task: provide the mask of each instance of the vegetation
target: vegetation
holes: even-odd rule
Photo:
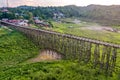
[[[36,63],[26,62],[27,61],[31,58],[32,58],[37,55],[39,51],[37,47],[30,41],[20,33],[15,31],[11,31],[10,29],[2,28],[0,28],[1,31],[4,31],[1,33],[5,35],[0,37],[0,73],[0,80],[102,80],[119,80],[119,76],[118,72],[116,75],[116,73],[111,76],[106,76],[106,74],[98,70],[93,68],[91,64],[87,64],[87,65],[81,62],[82,63],[79,63],[75,61],[66,61],[62,60],[60,61],[56,61],[44,62],[46,61]],[[5,31],[7,33],[4,33]]]
[[[96,28],[99,27],[103,27],[99,25],[94,23],[81,22],[77,24],[73,23],[63,23],[55,22],[53,21],[52,23],[54,27],[52,28],[44,28],[46,29],[59,32],[67,34],[72,34],[77,36],[88,37],[86,38],[91,38],[103,41],[107,41],[113,43],[120,44],[120,40],[119,36],[120,38],[120,33],[114,32],[103,30],[96,30],[92,29],[94,30],[88,29],[86,27],[96,26]]]
[[[116,69],[117,70],[114,74],[110,76],[106,76],[106,74],[105,73],[93,68],[91,63],[86,65],[82,63],[83,62],[79,63],[76,61],[63,61],[65,60],[57,61],[46,61],[36,63],[26,62],[27,61],[35,56],[39,54],[39,50],[37,46],[34,44],[22,34],[16,31],[9,29],[5,27],[0,27],[0,80],[119,80],[120,78],[120,74],[119,72],[120,68]],[[119,28],[120,23],[119,16],[120,11],[119,10],[120,6],[107,6],[91,5],[84,7],[79,7],[72,5],[69,6],[59,7],[40,7],[22,6],[15,8],[9,8],[10,12],[0,13],[0,19],[4,18],[13,19],[27,19],[32,23],[33,23],[33,17],[39,17],[39,19],[44,19],[48,20],[48,22],[52,27],[53,28],[48,28],[46,29],[51,30],[63,33],[76,35],[78,36],[82,36],[96,39],[101,40],[112,42],[119,44],[120,44],[120,37],[119,33],[107,31],[96,31],[85,29],[81,29],[84,27],[93,26],[93,25],[97,27],[99,25],[97,24],[82,22],[77,24],[73,23],[71,19],[69,18],[76,18],[76,17],[82,20],[89,21],[98,22],[104,25],[113,25],[116,29],[116,25],[118,30]],[[54,13],[59,13],[59,12],[64,14],[64,16],[70,19],[66,19],[61,20],[63,21],[62,23],[51,21],[54,17]],[[38,26],[34,26],[34,24],[31,25],[33,25],[32,27],[38,28]],[[118,63],[120,59],[116,59],[119,66],[120,64]],[[120,55],[118,53],[118,58],[119,58]]]
[[[31,23],[32,22],[34,21],[31,20],[32,16],[37,17],[39,17],[39,19],[53,19],[54,15],[54,13],[63,13],[66,18],[70,18],[74,17],[79,18],[83,20],[88,21],[96,22],[100,23],[104,25],[113,25],[117,26],[120,25],[120,21],[119,17],[120,9],[119,10],[120,6],[118,5],[109,6],[95,5],[89,5],[84,7],[80,7],[72,5],[68,5],[70,6],[58,7],[39,7],[25,6],[21,6],[14,8],[9,8],[10,13],[0,13],[0,19],[8,17],[8,18],[13,19],[13,18],[18,19],[29,19]]]
[[[118,79],[117,75],[114,75],[110,77],[109,75],[109,77],[105,77],[105,75],[92,68],[91,67],[90,65],[78,64],[77,62],[63,61],[56,61],[52,62],[43,62],[27,64],[17,65],[19,66],[12,67],[9,69],[5,70],[0,73],[0,79],[3,80],[118,80]]]
[[[15,31],[12,31],[8,29],[7,30],[3,28],[0,28],[0,35],[1,33],[0,38],[0,71],[4,69],[5,68],[15,65],[24,61],[27,59],[28,59],[36,55],[36,53],[37,55],[39,51],[38,48],[25,37],[19,33]],[[1,35],[5,34],[4,35],[4,36]]]
[[[5,35],[9,33],[8,29],[9,30],[7,27],[4,27],[4,28],[0,26],[0,36],[1,38],[4,34]]]

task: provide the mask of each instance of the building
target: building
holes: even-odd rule
[[[53,19],[56,20],[58,20],[65,17],[63,13],[59,12],[57,12],[52,15],[54,15]]]
[[[48,22],[40,20],[36,20],[34,21],[35,23],[36,24],[43,27],[50,27],[50,24]]]
[[[19,22],[18,25],[23,26],[28,26],[28,23],[24,22]]]
[[[16,19],[10,20],[6,19],[2,19],[2,21],[4,21],[18,25],[23,26],[28,26],[28,22],[30,21],[27,20],[21,20],[23,19],[17,20]]]
[[[8,18],[4,18],[1,20],[7,22],[8,20]]]

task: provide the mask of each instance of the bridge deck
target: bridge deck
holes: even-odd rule
[[[14,24],[6,22],[0,21],[7,24],[8,24],[12,26],[20,27],[26,29],[34,30],[47,33],[50,34],[52,34],[60,36],[74,39],[78,40],[92,43],[101,45],[113,47],[118,48],[120,48],[120,45],[108,42],[97,40],[85,37],[76,36],[68,34],[64,34],[52,31],[42,30],[43,29],[38,29],[27,27],[21,26]]]
[[[56,32],[33,28],[21,26],[14,24],[6,22],[2,22],[0,23],[11,28],[14,28],[19,31],[23,33],[31,40],[41,49],[46,49],[44,48],[52,49],[64,55],[65,59],[75,60],[84,61],[85,63],[92,62],[92,63],[94,67],[99,66],[101,70],[105,70],[108,73],[110,73],[115,70],[114,69],[116,64],[117,53],[120,51],[117,52],[118,47],[120,50],[120,45],[111,43],[98,40],[92,39],[89,38],[76,36],[68,34],[63,34]]]

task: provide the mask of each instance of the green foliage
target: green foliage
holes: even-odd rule
[[[0,14],[0,19],[5,18],[11,19],[15,19],[15,14],[14,14],[10,12],[8,13],[5,12]]]
[[[48,22],[50,26],[50,27],[54,27],[54,26],[51,21],[48,21]]]
[[[25,37],[19,33],[15,31],[10,32],[12,33],[7,33],[7,34],[1,37],[0,38],[0,70],[1,70],[10,66],[12,66],[21,62],[25,61],[25,60],[34,56],[37,54],[38,54],[38,48],[29,40]]]
[[[5,34],[4,36],[0,36],[0,80],[119,80],[119,74],[115,74],[111,76],[105,76],[105,74],[96,69],[92,68],[92,65],[90,64],[79,63],[76,61],[56,61],[44,62],[46,61],[35,63],[30,63],[26,62],[28,59],[33,57],[37,55],[39,51],[37,47],[33,43],[20,33],[19,33],[15,31],[11,31],[8,29],[0,28],[0,33],[1,35]],[[71,24],[64,24],[68,26]],[[75,24],[71,25],[74,26]]]
[[[105,77],[105,75],[101,73],[94,69],[92,69],[90,65],[86,65],[82,63],[78,64],[77,62],[63,61],[58,61],[56,62],[43,62],[28,64],[24,65],[20,65],[13,67],[12,67],[9,69],[2,71],[0,75],[1,75],[0,79],[9,80],[7,79],[16,80],[108,80],[106,79],[113,80],[117,80],[117,77],[116,76],[110,77]]]
[[[4,28],[0,26],[0,37],[1,37],[9,33],[9,29],[5,28]]]
[[[54,13],[59,13],[59,12],[63,13],[65,17],[70,18],[74,17],[79,18],[86,21],[92,21],[100,23],[104,25],[120,25],[119,15],[120,11],[120,9],[119,11],[120,6],[116,5],[115,7],[115,5],[111,6],[107,6],[95,5],[91,5],[83,7],[73,6],[75,5],[68,5],[70,6],[58,7],[39,7],[25,6],[21,6],[16,8],[12,8],[8,9],[13,13],[14,16],[14,13],[19,13],[19,16],[21,16],[26,19],[30,16],[28,16],[30,12],[31,14],[32,12],[32,15],[40,18],[41,19],[53,19]],[[4,15],[0,16],[3,17],[3,16]],[[20,17],[15,17],[18,18]]]
[[[103,41],[106,41],[114,43],[120,44],[120,38],[118,37],[120,37],[119,33],[107,31],[102,30],[100,31],[87,29],[83,29],[81,28],[87,27],[96,26],[97,29],[97,25],[99,28],[99,25],[93,23],[89,23],[85,22],[87,23],[81,22],[79,24],[69,23],[61,23],[55,22],[53,21],[52,23],[54,26],[55,27],[48,29],[51,30],[67,34],[72,34],[77,36],[88,37],[86,38],[91,38]]]

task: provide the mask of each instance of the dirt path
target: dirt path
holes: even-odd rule
[[[41,51],[39,55],[34,58],[28,60],[27,62],[34,62],[47,61],[58,60],[62,59],[62,56],[54,51],[50,50],[43,50],[45,51]]]
[[[113,28],[104,26],[90,26],[88,27],[83,27],[80,29],[86,29],[93,30],[97,31],[95,30],[100,31],[109,31],[113,32],[114,31]]]

